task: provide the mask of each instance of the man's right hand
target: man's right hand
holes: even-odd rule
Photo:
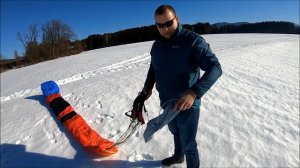
[[[147,90],[145,86],[143,89],[138,95],[135,99],[133,105],[133,110],[132,108],[131,113],[130,115],[126,113],[126,115],[132,118],[133,119],[137,119],[144,124],[144,120],[142,114],[142,113],[144,106],[144,102],[151,96],[152,92],[152,90]]]
[[[143,125],[145,123],[143,118],[142,111],[143,113],[144,103],[147,98],[147,96],[144,92],[140,92],[136,98],[135,99],[133,105],[133,110],[132,108],[131,113],[130,115],[126,113],[126,115],[130,117],[135,120],[136,119],[138,119],[138,121],[142,122]]]

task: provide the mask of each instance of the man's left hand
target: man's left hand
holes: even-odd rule
[[[180,98],[181,99],[177,101],[173,109],[173,111],[179,110],[183,111],[188,109],[191,108],[194,103],[195,100],[197,96],[195,92],[191,89],[190,89],[188,90],[184,93],[184,95]]]

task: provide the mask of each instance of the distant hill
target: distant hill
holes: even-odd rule
[[[245,24],[250,24],[247,22],[238,22],[232,23],[224,22],[221,22],[217,23],[211,25],[216,26],[219,28],[226,25],[232,25],[239,26]]]

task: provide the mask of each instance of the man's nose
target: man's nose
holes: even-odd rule
[[[169,29],[169,28],[165,26],[163,29],[164,31],[168,31]]]

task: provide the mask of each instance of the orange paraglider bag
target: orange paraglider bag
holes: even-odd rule
[[[42,84],[41,87],[43,94],[46,98],[47,103],[58,118],[63,124],[66,128],[73,136],[83,147],[89,151],[98,155],[104,156],[108,156],[113,154],[117,152],[118,150],[114,144],[114,143],[108,140],[101,137],[96,131],[92,129],[80,115],[76,113],[71,105],[66,101],[62,97],[59,92],[59,88],[57,84],[53,81],[49,81]]]

